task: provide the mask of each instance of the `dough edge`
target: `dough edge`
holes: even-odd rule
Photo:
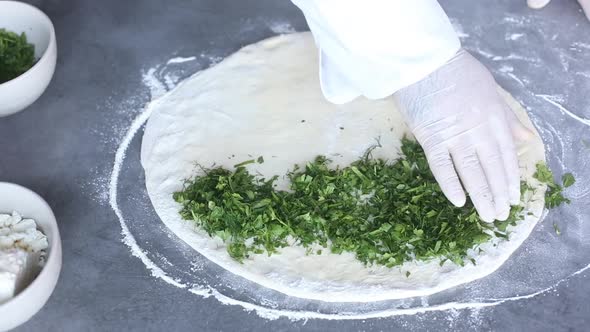
[[[441,269],[438,261],[410,263],[390,269],[382,267],[365,267],[351,254],[336,255],[328,253],[320,255],[305,255],[305,249],[298,247],[285,248],[281,254],[268,257],[264,254],[254,256],[243,264],[237,263],[227,253],[223,244],[219,239],[211,238],[204,232],[192,226],[191,222],[183,221],[178,214],[180,207],[172,198],[172,193],[182,188],[183,179],[195,174],[194,161],[203,162],[199,158],[190,160],[173,160],[194,157],[199,153],[183,153],[192,149],[201,149],[201,156],[213,147],[187,144],[175,150],[170,149],[171,142],[180,141],[198,129],[205,130],[205,125],[197,125],[193,129],[189,123],[196,112],[194,119],[216,121],[227,125],[229,117],[242,115],[235,113],[229,113],[213,103],[218,83],[234,73],[236,80],[252,71],[265,70],[292,70],[298,64],[282,67],[283,62],[272,63],[277,58],[286,56],[296,63],[298,51],[310,58],[317,56],[310,33],[298,33],[270,38],[243,48],[212,68],[196,73],[167,94],[151,103],[152,114],[146,127],[142,144],[141,158],[146,174],[146,186],[154,208],[165,225],[181,239],[208,259],[229,272],[290,296],[332,302],[364,302],[397,299],[430,295],[484,277],[498,269],[527,238],[541,217],[544,203],[544,188],[537,190],[524,211],[533,212],[511,230],[510,241],[501,241],[498,247],[482,246],[486,254],[477,257],[477,265],[466,264],[463,268],[446,263]],[[499,87],[499,92],[522,122],[536,134],[534,140],[519,146],[519,159],[522,175],[533,184],[538,184],[532,177],[536,162],[544,159],[543,143],[522,106],[508,93]],[[332,123],[335,119],[318,119],[306,113],[306,122]],[[393,103],[363,100],[352,103],[378,104],[380,108],[390,107]],[[172,162],[176,164],[185,165],[180,175],[166,166]],[[395,128],[396,135],[409,134],[404,124]],[[207,115],[194,110],[211,102]],[[351,158],[365,147],[346,150]],[[180,131],[173,131],[178,120],[186,124]],[[228,162],[224,156],[225,167],[241,161],[238,157]],[[316,141],[332,143],[335,138],[330,136]],[[348,112],[352,124],[361,121]],[[311,129],[305,135],[324,135]],[[315,89],[320,94],[319,83],[306,92]],[[370,125],[365,125],[364,130],[375,129]],[[317,60],[308,60],[314,65],[317,69]],[[317,101],[318,96],[314,95],[308,100]],[[406,270],[411,273],[410,279],[405,276]],[[316,140],[310,140],[307,144],[314,144]],[[398,121],[402,117],[398,116],[392,122]],[[194,137],[191,142],[203,137]],[[283,175],[284,171],[273,172]],[[262,169],[264,175],[269,169]],[[260,82],[251,82],[255,86]],[[212,127],[212,121],[206,127]]]

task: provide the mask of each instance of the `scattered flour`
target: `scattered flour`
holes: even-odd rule
[[[295,33],[296,31],[290,23],[286,22],[272,22],[268,23],[268,25],[272,32],[276,34],[288,34]]]
[[[453,18],[450,18],[454,30],[457,35],[461,40],[465,39],[470,36],[469,35],[468,32],[467,34],[463,28],[463,27],[459,21]]]
[[[152,100],[154,100],[164,95],[167,91],[167,86],[159,80],[156,74],[160,70],[158,67],[154,67],[147,70],[143,75],[143,84],[149,88]]]
[[[542,99],[556,107],[561,113],[572,118],[577,121],[587,126],[590,126],[590,119],[583,118],[570,111],[564,107],[555,100],[555,96],[548,95],[542,94],[536,94],[536,96],[542,98]]]
[[[191,56],[189,57],[176,57],[171,59],[167,61],[167,65],[174,64],[178,64],[196,60],[196,56]]]
[[[191,293],[205,298],[214,297],[222,304],[238,306],[249,312],[254,312],[260,317],[271,320],[281,318],[286,318],[293,321],[313,319],[338,320],[352,320],[414,315],[440,311],[449,312],[460,310],[475,310],[479,312],[485,308],[496,306],[504,303],[530,299],[553,292],[570,278],[582,274],[590,269],[590,263],[566,277],[557,281],[549,287],[541,289],[535,292],[509,297],[494,299],[483,299],[465,302],[452,302],[439,305],[435,305],[413,308],[396,308],[366,313],[357,313],[325,314],[315,311],[299,311],[275,309],[229,298],[208,285],[189,285],[169,276],[161,267],[148,257],[147,253],[142,249],[129,229],[127,222],[120,209],[118,201],[118,180],[128,147],[132,139],[139,133],[141,128],[147,121],[150,115],[151,111],[147,108],[134,119],[117,149],[109,184],[109,202],[120,223],[123,241],[129,248],[132,255],[140,259],[152,276],[176,287],[186,289]],[[160,86],[152,84],[154,96],[160,91]],[[198,263],[194,268],[198,271],[202,268]],[[153,82],[151,79],[143,82]]]
[[[519,39],[526,35],[523,34],[525,33],[513,33],[506,36],[506,40],[510,40],[514,41]]]
[[[523,56],[518,54],[507,54],[509,55],[501,56],[493,56],[492,59],[494,61],[499,61],[516,60],[525,61],[531,63],[540,63],[540,59],[536,58]]]
[[[451,23],[458,37],[462,40],[468,38],[470,35],[465,32],[462,26],[458,21],[458,20],[451,18]]]
[[[512,73],[514,71],[514,67],[513,67],[509,65],[502,65],[498,70],[503,73]]]
[[[209,62],[210,66],[212,66],[222,61],[223,59],[223,57],[206,53],[200,53],[199,57],[203,59],[207,59]]]
[[[226,156],[236,154],[238,159],[246,158],[244,151],[257,155],[275,155],[280,157],[256,166],[251,170],[269,178],[319,155],[342,154],[337,162],[342,165],[352,162],[372,143],[375,137],[380,137],[383,147],[372,151],[376,157],[392,160],[396,159],[401,137],[409,133],[401,114],[397,112],[392,98],[373,102],[362,98],[338,107],[325,101],[318,86],[317,57],[311,33],[299,33],[271,38],[243,48],[213,68],[198,73],[183,82],[182,86],[157,99],[148,107],[154,110],[146,127],[142,143],[141,160],[145,170],[146,186],[152,203],[164,224],[180,238],[211,261],[235,274],[290,296],[330,302],[368,302],[424,296],[484,277],[498,269],[528,236],[538,221],[543,209],[543,189],[537,189],[530,200],[524,200],[525,219],[511,230],[510,241],[502,241],[497,238],[481,246],[484,254],[471,254],[477,263],[459,267],[449,262],[441,266],[438,261],[404,263],[400,268],[366,267],[350,253],[336,254],[325,251],[320,255],[305,255],[306,248],[298,246],[284,248],[276,255],[253,255],[240,264],[228,255],[225,245],[183,220],[178,213],[180,207],[172,198],[174,192],[181,189],[185,179],[194,175],[194,164],[232,166],[235,162]],[[522,147],[519,156],[522,173],[532,185],[535,181],[531,178],[537,161],[545,159],[541,138],[537,136]],[[524,124],[534,131],[523,108],[506,93],[501,92],[507,103]],[[334,121],[356,130],[343,131],[334,125]],[[314,125],[292,126],[303,118]],[[292,86],[298,86],[301,92],[293,95]],[[367,117],[378,120],[366,122]],[[283,110],[278,117],[276,109]],[[297,103],[302,98],[306,104]],[[288,67],[279,64],[290,63]]]
[[[507,76],[514,80],[522,86],[526,86],[524,82],[522,80],[512,73],[506,73]]]
[[[590,45],[589,43],[575,42],[573,44],[572,42],[572,47],[578,49],[583,49],[590,50]]]
[[[451,302],[442,304],[430,305],[426,302],[416,308],[396,308],[363,313],[350,312],[335,314],[326,314],[315,311],[282,310],[274,306],[270,307],[237,300],[225,296],[209,285],[195,285],[170,276],[160,265],[148,257],[148,252],[139,245],[131,231],[118,203],[118,180],[128,147],[131,141],[138,133],[149,117],[151,111],[146,107],[140,114],[132,113],[134,117],[130,127],[125,130],[123,135],[109,139],[120,141],[117,149],[111,174],[109,179],[108,196],[110,205],[116,214],[122,230],[123,241],[130,249],[133,256],[138,257],[154,277],[164,281],[173,286],[186,289],[190,292],[205,298],[213,296],[223,304],[241,306],[244,310],[254,312],[263,318],[272,319],[283,317],[293,320],[323,319],[332,320],[377,318],[394,316],[412,315],[443,311],[451,314],[446,317],[452,317],[454,312],[465,309],[478,319],[482,309],[508,302],[524,300],[557,292],[557,288],[573,276],[582,275],[586,276],[590,268],[589,264],[563,278],[558,280],[552,285],[534,292],[508,297],[469,300],[465,302]],[[143,75],[143,84],[150,89],[152,100],[164,94],[166,90],[171,89],[178,82],[172,79],[158,78],[156,74],[161,67],[157,66],[147,70]],[[538,95],[540,99],[553,105],[563,114],[587,125],[587,120],[575,115],[561,105],[553,95]],[[507,58],[498,57],[491,52],[483,51],[483,46],[471,50],[495,61],[522,60],[515,57]],[[514,26],[521,26],[526,23],[521,19],[509,17],[502,20]],[[198,59],[208,58],[210,63],[214,64],[220,61],[220,57],[203,54],[198,54]],[[107,179],[102,179],[97,181],[103,200],[105,196],[104,185]],[[201,263],[196,263],[190,268],[194,272],[201,271],[203,267]],[[289,29],[274,27],[273,31],[277,33],[290,33]],[[559,135],[552,126],[547,127],[555,133],[549,135],[559,138]],[[499,72],[504,74],[511,73],[507,66]],[[577,44],[572,46],[578,48],[586,48],[587,44]],[[184,64],[173,58],[169,64]],[[563,149],[557,149],[561,154],[560,160],[564,160]],[[533,122],[539,127],[538,119],[532,118]],[[558,38],[556,33],[553,39]]]

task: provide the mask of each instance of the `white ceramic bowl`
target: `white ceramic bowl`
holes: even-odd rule
[[[48,238],[49,247],[46,264],[32,283],[11,300],[0,305],[0,331],[5,331],[13,328],[27,321],[43,307],[52,293],[56,285],[62,265],[62,250],[59,232],[55,217],[49,205],[38,195],[30,190],[16,184],[0,182],[0,213],[10,213],[16,211],[26,218],[32,218],[37,222],[38,226]]]
[[[0,1],[0,28],[19,33],[25,32],[28,42],[35,45],[35,57],[39,61],[30,69],[18,77],[0,85],[0,117],[5,116],[21,111],[30,105],[40,97],[47,87],[54,73],[57,55],[56,41],[54,28],[49,18],[37,8],[24,3],[13,1]]]

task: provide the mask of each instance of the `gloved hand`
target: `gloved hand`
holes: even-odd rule
[[[539,9],[544,7],[552,0],[527,0],[527,5],[531,8],[535,9]],[[590,0],[578,0],[578,1],[587,17],[590,21]]]
[[[456,206],[464,206],[466,199],[461,183],[465,187],[482,220],[489,222],[508,219],[510,204],[518,204],[520,197],[520,181],[517,155],[513,136],[526,137],[532,134],[520,122],[497,92],[497,85],[491,74],[482,64],[462,48],[450,61],[420,81],[398,91],[394,96],[412,132],[424,149],[432,171],[446,197]]]

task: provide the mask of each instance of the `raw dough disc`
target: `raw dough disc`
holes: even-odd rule
[[[396,159],[401,137],[410,133],[391,99],[372,101],[360,98],[346,105],[332,105],[324,100],[318,82],[317,52],[310,32],[271,38],[244,48],[214,67],[195,74],[169,93],[149,105],[152,113],[144,134],[141,157],[146,176],[146,185],[151,200],[160,218],[176,235],[207,258],[235,274],[291,296],[334,302],[363,302],[428,295],[487,276],[501,266],[529,235],[542,214],[544,189],[537,190],[532,198],[525,203],[525,212],[532,212],[512,230],[509,241],[496,240],[482,246],[485,253],[476,257],[477,265],[466,264],[463,268],[446,262],[441,268],[438,261],[405,264],[391,269],[383,267],[366,267],[350,254],[334,255],[325,250],[322,255],[306,255],[304,247],[286,247],[277,256],[255,255],[241,264],[230,258],[223,243],[181,219],[178,212],[181,207],[172,198],[172,193],[181,189],[184,181],[198,173],[197,163],[204,166],[219,165],[230,168],[236,163],[262,155],[266,162],[250,166],[250,172],[259,172],[265,177],[284,174],[296,164],[301,164],[319,155],[331,156],[336,164],[345,165],[356,159],[379,138],[383,147],[374,152],[375,157]],[[544,160],[544,146],[537,134],[533,140],[519,146],[519,158],[522,176],[534,183],[538,183],[531,178],[536,161]],[[536,133],[524,109],[508,93],[498,90],[524,124]]]

